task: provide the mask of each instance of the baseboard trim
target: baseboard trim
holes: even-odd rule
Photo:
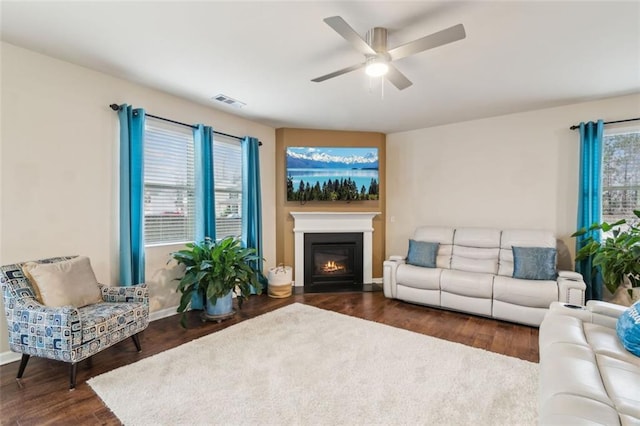
[[[168,317],[177,314],[177,310],[178,306],[174,306],[172,307],[166,308],[156,311],[150,313],[149,318],[150,321],[153,321]]]
[[[9,351],[1,353],[0,354],[0,365],[4,365],[10,363],[18,361],[21,359],[21,354]]]
[[[175,306],[155,311],[150,313],[149,318],[150,321],[153,321],[172,316],[177,314],[177,306]],[[10,363],[18,361],[21,359],[21,354],[9,351],[0,353],[0,365],[4,365]]]

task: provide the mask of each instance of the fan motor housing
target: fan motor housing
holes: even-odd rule
[[[387,29],[380,27],[374,27],[366,33],[365,41],[372,47],[374,51],[378,53],[382,53],[386,54],[387,50]]]

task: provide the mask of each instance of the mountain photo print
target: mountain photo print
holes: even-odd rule
[[[364,148],[328,147],[288,147],[286,151],[287,191],[287,201],[346,201],[379,200],[378,164],[378,149],[368,147]]]

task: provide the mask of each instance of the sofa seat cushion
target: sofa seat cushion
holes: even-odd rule
[[[490,274],[478,273],[455,270],[443,270],[440,282],[441,291],[464,296],[491,299],[492,293],[494,275]]]
[[[402,285],[419,289],[440,290],[440,280],[442,269],[438,268],[427,268],[406,264],[398,265],[396,278],[398,285]]]
[[[522,306],[544,308],[548,308],[551,303],[558,300],[558,287],[556,281],[538,281],[519,279],[501,276],[496,276],[494,280],[493,299]]]
[[[127,303],[108,303],[104,302],[79,308],[78,311],[82,328],[82,344],[95,340],[101,339],[128,327],[137,327],[141,320],[147,321],[145,313],[148,309],[143,302]]]
[[[604,386],[617,411],[640,419],[640,367],[634,365],[628,362],[603,355],[596,355],[597,361]]]

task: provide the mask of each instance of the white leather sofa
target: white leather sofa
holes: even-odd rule
[[[478,228],[452,228],[427,226],[416,229],[412,240],[439,243],[435,269],[407,264],[404,256],[391,256],[383,265],[383,288],[386,297],[414,303],[439,307],[535,326],[539,326],[552,301],[559,301],[580,305],[584,304],[585,283],[579,273],[559,270],[557,280],[526,280],[513,278],[513,260],[512,247],[537,247],[556,248],[556,240],[552,232],[533,230],[505,230]]]
[[[621,343],[616,333],[616,319],[626,309],[622,306],[590,300],[585,308],[571,309],[560,303],[552,304],[540,327],[539,339],[540,361],[539,406],[539,425],[640,425],[640,358],[627,351]]]

